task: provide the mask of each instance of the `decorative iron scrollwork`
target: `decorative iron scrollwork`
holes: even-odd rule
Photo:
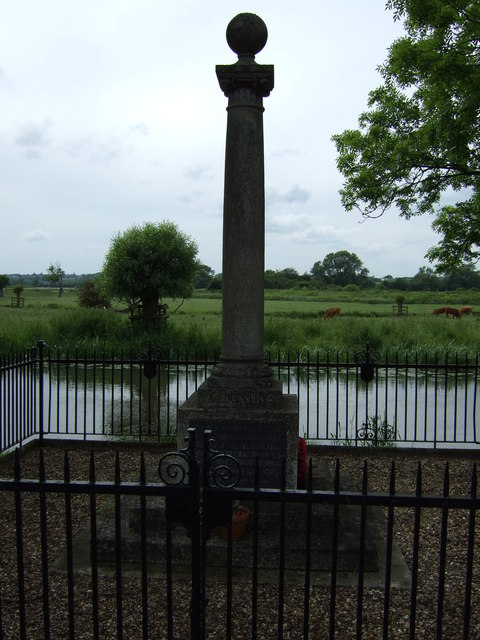
[[[185,439],[187,446],[179,451],[171,452],[164,455],[160,460],[158,467],[158,473],[162,482],[167,485],[174,486],[185,485],[189,483],[191,465],[196,462],[193,457],[193,444],[191,438],[187,437]]]
[[[206,436],[207,456],[208,454],[205,472],[205,480],[209,487],[214,487],[219,488],[230,489],[237,486],[241,478],[241,470],[240,463],[232,455],[217,451],[214,447],[215,440]]]
[[[361,427],[357,431],[357,436],[359,440],[368,441],[376,441],[377,436],[376,430],[370,421],[362,423]]]
[[[173,486],[188,484],[189,470],[189,459],[180,452],[171,452],[164,455],[161,459],[158,467],[158,471],[161,481],[168,485],[175,485]]]

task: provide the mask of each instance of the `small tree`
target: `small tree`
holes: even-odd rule
[[[103,267],[103,278],[109,294],[129,304],[130,308],[137,306],[139,318],[146,323],[155,322],[159,317],[160,305],[164,297],[187,297],[191,295],[194,279],[198,266],[196,258],[198,249],[196,243],[188,236],[179,231],[175,224],[165,221],[161,223],[146,223],[141,226],[134,226],[123,233],[114,236]]]
[[[23,285],[18,284],[13,287],[13,291],[17,298],[17,306],[20,306],[20,296],[24,289]]]
[[[405,296],[402,294],[396,294],[395,298],[397,305],[397,314],[402,316],[403,312],[403,305],[405,300]]]
[[[53,286],[59,285],[59,297],[61,297],[63,292],[63,278],[65,275],[65,273],[61,266],[59,262],[51,263],[48,268],[45,277]]]
[[[4,275],[0,275],[0,297],[4,297],[4,288],[8,286],[10,281],[9,277],[7,275],[3,274]]]

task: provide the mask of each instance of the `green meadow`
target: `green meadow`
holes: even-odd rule
[[[400,317],[394,315],[395,293],[382,290],[349,291],[331,289],[319,291],[265,291],[265,348],[271,352],[272,358],[297,355],[323,358],[338,353],[342,356],[362,350],[367,342],[381,357],[435,358],[475,356],[480,342],[480,291],[434,292],[408,292],[404,303],[406,313]],[[88,310],[79,307],[75,289],[66,289],[60,298],[56,289],[27,289],[23,291],[24,307],[11,306],[12,292],[8,288],[0,302],[0,353],[2,357],[35,345],[40,340],[44,340],[49,348],[67,351],[140,353],[150,341],[164,355],[205,353],[210,357],[221,352],[221,296],[201,291],[187,301],[167,300],[169,315],[167,324],[148,331],[139,326],[132,325],[124,308],[118,304],[107,310]],[[454,306],[473,305],[474,314],[460,320],[431,315],[434,309],[443,305]],[[341,317],[327,320],[322,318],[325,309],[334,306],[341,307]]]

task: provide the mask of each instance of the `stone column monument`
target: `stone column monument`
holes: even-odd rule
[[[222,339],[222,353],[212,374],[178,410],[178,446],[183,447],[188,427],[195,427],[198,432],[206,428],[211,429],[218,449],[233,454],[239,461],[243,471],[243,485],[253,483],[255,456],[259,458],[261,486],[274,487],[280,484],[280,459],[285,458],[288,488],[296,486],[298,431],[298,408],[296,396],[283,394],[281,382],[275,379],[264,358],[264,265],[265,219],[263,119],[263,98],[269,95],[274,85],[273,65],[258,65],[254,56],[265,47],[268,35],[265,23],[255,14],[241,13],[228,24],[226,35],[229,46],[238,56],[238,61],[231,65],[217,65],[216,72],[220,87],[228,99],[225,169],[223,232]],[[197,443],[203,440],[197,436]]]

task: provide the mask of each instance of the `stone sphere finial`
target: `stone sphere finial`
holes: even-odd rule
[[[268,38],[268,33],[267,28],[263,20],[255,14],[249,13],[241,13],[234,17],[227,26],[226,35],[227,42],[230,47],[239,57],[244,56],[249,56],[253,57],[264,48]]]

